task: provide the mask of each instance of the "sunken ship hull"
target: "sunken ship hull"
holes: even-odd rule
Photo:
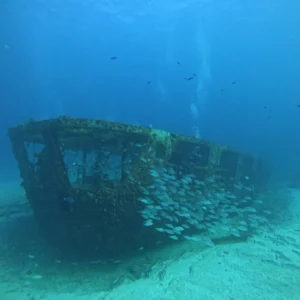
[[[226,146],[211,143],[203,140],[149,128],[97,120],[61,117],[56,119],[41,121],[31,121],[9,129],[8,133],[14,154],[19,166],[23,186],[44,238],[66,256],[111,257],[122,255],[141,248],[154,247],[159,243],[185,238],[187,240],[210,236],[215,242],[220,236],[242,238],[250,234],[259,221],[255,216],[256,209],[255,195],[265,187],[265,170],[261,161],[249,155],[238,152]],[[240,222],[246,229],[235,234],[230,224]]]

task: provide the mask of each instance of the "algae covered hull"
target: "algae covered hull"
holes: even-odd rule
[[[252,156],[240,153],[225,146],[210,143],[203,140],[149,128],[97,120],[62,117],[55,119],[40,121],[32,121],[9,129],[9,136],[14,154],[18,163],[26,195],[46,239],[67,255],[74,253],[80,253],[90,257],[101,255],[115,255],[139,248],[154,245],[167,239],[176,240],[182,237],[193,239],[195,230],[204,235],[210,227],[209,223],[225,227],[221,219],[235,219],[248,208],[248,214],[242,216],[247,230],[251,227],[249,214],[254,211],[254,194],[263,187],[262,175],[264,171],[261,162]],[[229,234],[233,233],[233,229],[229,229]]]

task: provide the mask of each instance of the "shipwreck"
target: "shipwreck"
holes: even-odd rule
[[[210,237],[208,244],[214,241],[214,235],[223,230],[227,236],[243,237],[265,220],[255,214],[259,209],[254,196],[264,189],[266,181],[264,165],[261,160],[250,155],[239,152],[227,146],[211,143],[198,138],[184,136],[150,128],[92,119],[79,119],[68,117],[59,118],[41,121],[31,121],[9,129],[8,133],[14,154],[17,161],[26,195],[42,233],[46,240],[66,255],[79,254],[89,257],[116,256],[146,247],[152,247],[160,243],[182,239],[196,241]]]

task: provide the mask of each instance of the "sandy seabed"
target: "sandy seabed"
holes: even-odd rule
[[[0,300],[65,300],[69,299],[80,300],[139,300],[143,299],[156,300],[216,300],[220,299],[237,300],[284,300],[300,300],[300,190],[291,190],[293,199],[290,209],[290,217],[288,221],[263,229],[245,242],[219,245],[211,248],[202,248],[196,243],[182,242],[163,247],[154,252],[138,251],[136,257],[123,261],[113,261],[109,262],[95,261],[83,263],[60,260],[39,235],[33,216],[25,198],[23,191],[17,182],[2,182],[0,188]]]

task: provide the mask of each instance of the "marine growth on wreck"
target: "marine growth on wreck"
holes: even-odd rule
[[[31,121],[8,130],[14,154],[19,166],[24,188],[29,202],[46,239],[64,254],[77,256],[82,255],[89,257],[124,255],[134,250],[155,247],[160,244],[186,240],[209,246],[224,240],[244,239],[261,226],[268,222],[268,218],[272,213],[257,196],[264,188],[265,168],[260,160],[247,154],[240,153],[226,146],[214,144],[203,140],[149,128],[97,120],[63,117],[55,119],[42,121]]]

